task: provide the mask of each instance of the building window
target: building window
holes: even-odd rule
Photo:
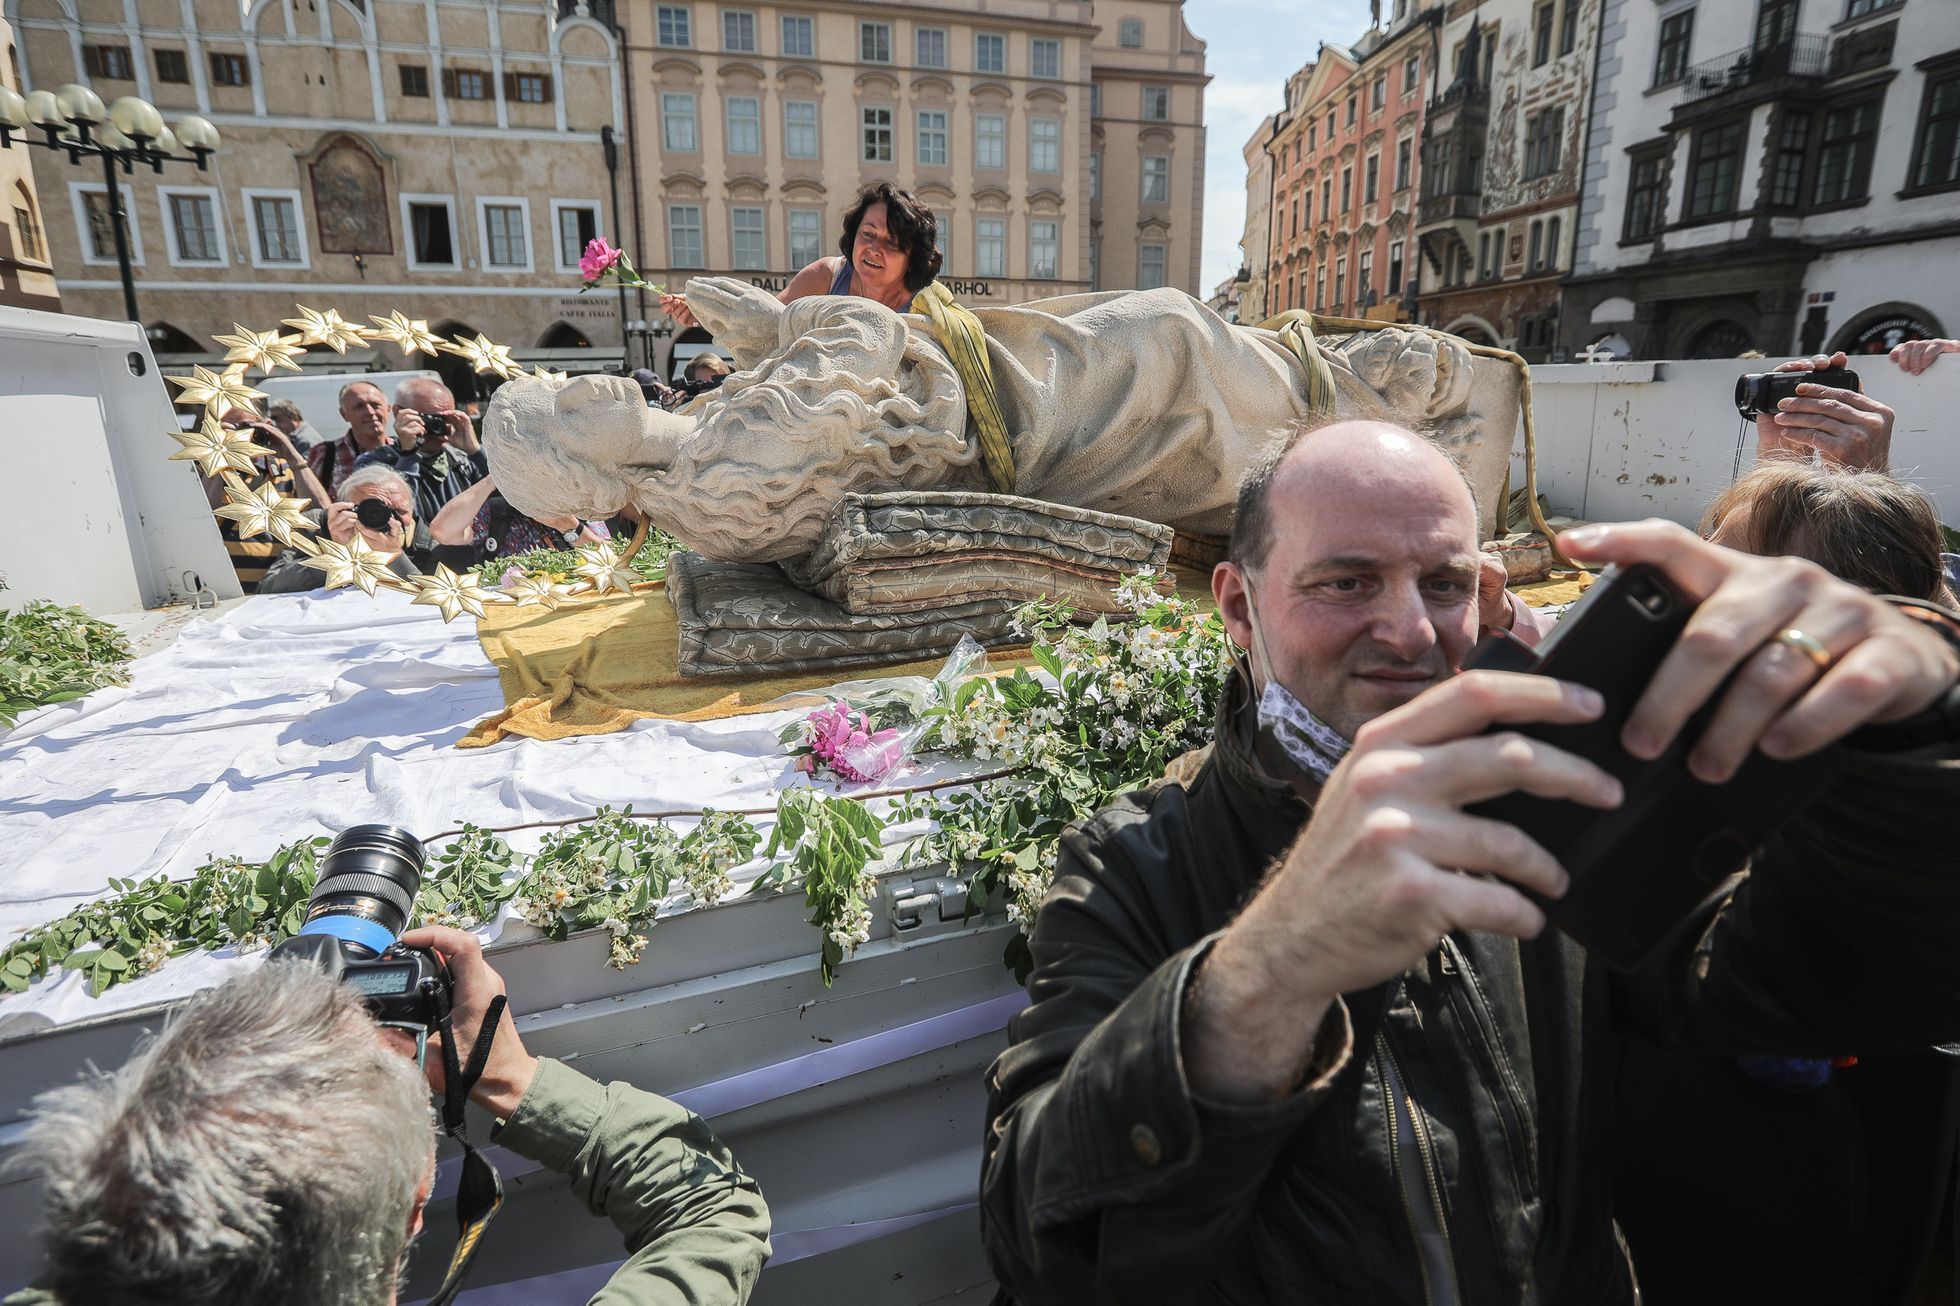
[[[404,64],[398,67],[401,96],[409,98],[427,98],[429,94],[429,80],[427,67],[422,65]]]
[[[1004,115],[978,114],[975,118],[975,164],[976,168],[1001,169],[1006,168],[1006,119]]]
[[[1330,219],[1333,213],[1331,195],[1332,197],[1332,178],[1323,180],[1321,187],[1320,209],[1324,221]]]
[[[1303,229],[1311,227],[1313,219],[1313,198],[1310,190],[1303,190],[1298,198],[1303,210],[1301,221]]]
[[[1345,306],[1347,290],[1347,258],[1343,255],[1336,258],[1334,281],[1334,305],[1337,310]]]
[[[1862,17],[1889,9],[1904,2],[1904,0],[1848,0],[1846,15],[1846,21]]]
[[[1006,223],[1005,219],[981,217],[975,220],[975,275],[985,277],[1004,277],[1006,273]]]
[[[1047,118],[1030,118],[1030,150],[1029,169],[1033,172],[1059,172],[1061,167],[1060,158],[1061,120]]]
[[[735,206],[730,209],[733,243],[733,267],[738,270],[759,271],[767,267],[764,209],[756,206]]]
[[[679,268],[697,268],[706,267],[703,244],[702,212],[700,206],[688,204],[670,204],[667,209],[669,254],[670,265]]]
[[[260,195],[248,197],[258,262],[264,264],[299,264],[306,261],[301,243],[296,199],[285,196]]]
[[[921,27],[915,30],[915,63],[921,67],[942,69],[947,67],[947,34],[945,29]]]
[[[1310,153],[1317,150],[1317,123],[1308,123],[1305,141],[1305,150]],[[1301,161],[1301,141],[1296,137],[1294,144],[1294,163],[1296,167]]]
[[[1923,99],[1919,132],[1910,184],[1916,188],[1942,186],[1960,182],[1960,70],[1935,79],[1930,78]]]
[[[455,226],[452,206],[448,200],[421,200],[407,203],[411,267],[426,267],[454,268],[458,262],[455,250]]]
[[[1006,39],[1003,34],[982,32],[975,35],[975,66],[977,72],[1002,74],[1007,70],[1005,57]]]
[[[1878,135],[1880,103],[1877,99],[1831,110],[1823,115],[1814,202],[1820,206],[1862,200],[1868,196],[1871,169]]]
[[[1357,122],[1358,94],[1350,94],[1346,103],[1346,127],[1353,128]]]
[[[1300,234],[1302,222],[1302,208],[1300,196],[1296,195],[1293,200],[1291,207],[1291,228],[1290,235],[1296,239]]]
[[[1100,83],[1092,82],[1090,86],[1090,116],[1093,118],[1101,116],[1101,92]]]
[[[1363,249],[1357,257],[1357,287],[1356,292],[1357,306],[1366,307],[1373,287],[1372,280],[1373,250]]]
[[[1652,154],[1633,159],[1630,167],[1628,198],[1623,237],[1627,242],[1649,240],[1657,233],[1663,221],[1665,209],[1665,155]]]
[[[515,270],[528,270],[529,260],[525,209],[517,204],[484,202],[481,209],[485,243],[485,262],[488,267]]]
[[[782,54],[786,57],[801,57],[808,58],[814,56],[814,20],[809,16],[785,15],[781,19],[781,34]]]
[[[1094,201],[1100,200],[1100,179],[1102,155],[1100,151],[1093,151],[1090,156],[1089,183],[1089,200]]]
[[[1802,185],[1810,137],[1811,119],[1807,114],[1789,113],[1782,121],[1774,161],[1769,200],[1771,208],[1788,210],[1798,208],[1802,201]]]
[[[514,73],[509,75],[507,94],[516,103],[543,104],[550,100],[550,75],[535,73]]]
[[[1562,56],[1571,54],[1575,50],[1580,16],[1580,0],[1563,0],[1563,11],[1560,31],[1559,54]]]
[[[223,256],[219,244],[214,201],[209,193],[171,193],[165,192],[166,206],[173,238],[174,262],[206,264],[223,262]]]
[[[859,22],[860,47],[859,54],[861,62],[874,63],[889,63],[892,59],[892,31],[890,23],[876,22]]]
[[[788,158],[809,159],[817,158],[819,152],[817,103],[804,101],[784,101],[785,153]]]
[[[1042,38],[1032,38],[1030,43],[1031,77],[1057,81],[1061,76],[1061,43],[1058,39]]]
[[[823,256],[823,214],[818,210],[792,209],[787,212],[788,242],[791,266],[800,270]]]
[[[1421,58],[1419,54],[1408,56],[1403,66],[1403,97],[1407,98],[1417,95],[1420,89],[1421,75]]]
[[[1657,87],[1671,85],[1684,79],[1687,73],[1693,33],[1694,10],[1690,8],[1668,16],[1661,20],[1653,84]]]
[[[1479,239],[1477,267],[1477,275],[1479,280],[1489,279],[1490,274],[1490,258],[1492,238],[1489,232],[1480,233]]]
[[[1684,218],[1691,221],[1731,213],[1735,207],[1742,142],[1743,124],[1734,122],[1702,129],[1696,136],[1690,168]]]
[[[754,156],[762,153],[760,117],[760,101],[757,97],[731,96],[726,101],[726,127],[728,152],[732,155]]]
[[[1145,290],[1160,288],[1167,284],[1167,247],[1161,243],[1149,242],[1139,245],[1138,288]]]
[[[1324,265],[1316,270],[1315,275],[1314,309],[1318,311],[1324,309],[1326,302],[1326,269]]]
[[[1325,128],[1328,146],[1331,148],[1334,144],[1336,131],[1336,112],[1330,108],[1327,114]]]
[[[1530,179],[1545,176],[1558,169],[1563,125],[1563,107],[1540,112],[1528,118],[1524,160],[1524,177]]]
[[[1561,219],[1555,215],[1546,222],[1545,265],[1548,269],[1557,269],[1561,261],[1560,241],[1561,233]]]
[[[1373,80],[1371,91],[1371,110],[1380,111],[1386,107],[1387,74],[1380,74]]]
[[[695,108],[695,96],[689,92],[663,92],[661,96],[661,110],[664,150],[671,152],[694,152],[698,150]]]
[[[594,205],[554,203],[558,269],[565,272],[577,270],[583,252],[589,243],[599,235],[598,209]]]
[[[950,218],[936,213],[934,217],[936,247],[941,256],[942,268],[950,265],[952,261],[952,248]]]
[[[1401,296],[1404,270],[1404,241],[1395,241],[1389,245],[1388,274],[1384,289],[1389,297],[1396,298]]]
[[[1800,0],[1760,0],[1757,17],[1754,46],[1757,50],[1784,46],[1793,42],[1797,33],[1797,23]]]
[[[1379,154],[1370,154],[1364,162],[1363,203],[1373,203],[1378,199],[1380,161]]]
[[[1544,225],[1539,221],[1533,221],[1529,228],[1527,270],[1533,272],[1541,270],[1543,263]]]
[[[210,77],[213,85],[231,87],[247,87],[250,83],[249,72],[245,57],[239,54],[214,52],[209,55]]]
[[[1149,120],[1168,120],[1170,116],[1170,91],[1168,87],[1158,86],[1145,86],[1142,90],[1142,117]]]
[[[31,206],[15,205],[13,210],[18,256],[38,261],[44,260],[41,231]]]
[[[1413,138],[1405,137],[1398,142],[1397,150],[1395,180],[1395,190],[1400,191],[1406,190],[1411,186],[1412,180],[1413,152]]]
[[[1143,44],[1143,25],[1141,20],[1130,18],[1119,21],[1119,47],[1129,49],[1141,48]]]
[[[1170,184],[1170,157],[1161,155],[1144,155],[1142,162],[1142,189],[1141,198],[1143,203],[1168,203]],[[1295,216],[1297,221],[1298,211],[1296,203]]]
[[[1533,35],[1532,62],[1534,67],[1541,66],[1549,60],[1553,46],[1556,10],[1551,0],[1545,0],[1537,6],[1533,16]]]
[[[1352,181],[1352,166],[1342,168],[1340,180],[1341,189],[1340,194],[1339,212],[1344,215],[1350,212],[1353,186]]]
[[[446,91],[451,97],[461,100],[480,101],[489,99],[488,77],[482,70],[448,69],[445,73]]]
[[[1029,224],[1030,247],[1029,252],[1029,274],[1032,279],[1052,280],[1058,278],[1059,234],[1059,222],[1052,220],[1033,219]]]
[[[924,166],[946,166],[948,162],[948,112],[922,110],[917,113],[917,162]]]
[[[160,83],[175,84],[188,84],[189,78],[186,51],[173,49],[158,49],[153,52],[157,78]],[[426,95],[426,70],[423,70],[424,95]]]
[[[893,112],[888,108],[863,107],[861,111],[861,160],[868,162],[890,162],[893,158]]]
[[[85,70],[91,78],[122,80],[133,80],[133,63],[129,47],[125,45],[92,44],[83,46],[83,61]]]
[[[661,5],[656,8],[656,36],[658,46],[674,48],[691,48],[691,10],[685,6]]]
[[[724,51],[754,53],[757,49],[756,14],[751,11],[729,10],[722,13],[722,43]]]
[[[86,232],[85,257],[95,263],[116,263],[116,244],[110,199],[106,189],[98,186],[92,189],[78,189]],[[141,262],[140,241],[130,192],[127,186],[122,186],[121,194],[133,262]]]

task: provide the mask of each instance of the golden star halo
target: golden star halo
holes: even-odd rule
[[[300,317],[284,320],[284,324],[296,328],[301,342],[307,345],[325,345],[344,355],[349,346],[364,343],[367,333],[365,329],[345,321],[335,309],[317,311],[302,305],[295,305]]]
[[[459,334],[440,346],[443,350],[468,360],[476,372],[493,372],[506,380],[522,374],[522,368],[513,360],[509,347],[492,342],[480,332],[473,340]]]
[[[396,309],[387,318],[370,314],[370,320],[375,324],[369,334],[374,338],[388,341],[401,350],[405,356],[412,356],[419,352],[432,358],[442,345],[441,340],[430,330],[427,320],[411,319]]]
[[[253,444],[247,432],[225,429],[217,419],[207,414],[195,431],[172,431],[167,433],[183,447],[169,455],[169,459],[194,461],[206,477],[216,477],[227,470],[248,474],[254,471],[253,457],[271,456],[272,451]]]
[[[465,612],[476,618],[483,617],[486,604],[509,601],[497,592],[482,590],[480,577],[473,571],[460,574],[439,563],[434,574],[418,577],[411,581],[416,590],[411,604],[436,606],[447,623]]]
[[[267,376],[280,367],[297,372],[301,369],[296,359],[304,352],[300,337],[281,335],[278,331],[256,332],[234,323],[235,334],[213,336],[214,343],[229,347],[223,359],[228,364],[236,364],[248,369],[255,368]]]
[[[265,397],[265,393],[244,383],[244,367],[235,363],[216,374],[198,364],[193,366],[191,376],[163,378],[180,388],[177,403],[188,405],[202,405],[209,417],[220,418],[231,409],[238,408],[257,413],[255,401]]]
[[[318,554],[306,560],[306,565],[315,567],[326,573],[323,583],[326,588],[339,588],[351,585],[358,586],[365,594],[374,595],[378,582],[395,589],[409,589],[406,583],[387,568],[391,556],[374,550],[363,537],[357,535],[345,544],[330,540],[321,541]]]
[[[248,489],[232,472],[225,472],[224,479],[228,503],[213,510],[215,514],[237,522],[241,538],[265,533],[284,545],[291,543],[293,530],[304,528],[307,524],[303,514],[311,500],[286,498],[270,480]]]
[[[577,575],[592,587],[594,592],[602,595],[613,590],[623,593],[630,593],[633,585],[641,578],[625,564],[621,554],[609,543],[595,543],[576,550],[579,561],[575,568]]]
[[[557,608],[565,598],[572,596],[572,588],[547,574],[540,573],[523,575],[511,582],[505,592],[513,602],[521,606],[540,606],[549,610]]]

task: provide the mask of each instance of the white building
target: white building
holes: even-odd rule
[[[1829,348],[1875,353],[1906,337],[1960,333],[1960,11],[1951,0],[1605,0],[1572,276],[1566,282],[1559,343],[1574,351],[1596,342],[1637,358],[1731,357],[1753,348],[1773,354]]]

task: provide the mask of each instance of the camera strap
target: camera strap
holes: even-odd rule
[[[429,1299],[427,1306],[448,1306],[459,1290],[487,1227],[503,1205],[502,1181],[491,1163],[467,1138],[465,1111],[468,1096],[485,1069],[492,1042],[507,1001],[501,993],[491,1000],[466,1065],[459,1064],[450,1011],[445,1005],[438,1023],[444,1067],[443,1130],[463,1148],[463,1162],[456,1195],[458,1239],[439,1291]]]

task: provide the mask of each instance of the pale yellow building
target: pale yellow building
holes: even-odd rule
[[[12,149],[0,150],[0,305],[60,311],[59,292],[50,266],[45,227],[28,148],[17,139]],[[17,57],[13,30],[6,21],[0,19],[0,87],[19,91],[16,75]]]
[[[628,243],[644,275],[676,288],[694,274],[732,275],[778,290],[808,261],[838,251],[842,217],[863,184],[888,179],[919,194],[935,211],[945,259],[940,278],[965,302],[1006,305],[1086,290],[1168,285],[1198,292],[1203,159],[1203,45],[1188,33],[1176,0],[1002,0],[983,9],[952,2],[775,5],[631,0],[621,11],[636,123],[641,208]]]
[[[5,0],[18,38],[24,92],[79,81],[108,101],[133,93],[157,104],[168,120],[198,112],[218,126],[224,144],[205,172],[185,163],[124,176],[139,313],[159,354],[195,354],[235,322],[269,330],[298,303],[336,308],[353,321],[398,308],[444,332],[482,333],[531,357],[562,362],[619,359],[622,321],[616,297],[578,294],[577,255],[586,237],[614,228],[601,128],[626,122],[614,33],[579,4],[536,0],[256,0],[242,10],[238,0]],[[101,171],[38,148],[31,152],[65,310],[120,320],[125,314]],[[454,389],[468,389],[460,360],[443,360]],[[400,367],[400,355],[383,345],[374,366]]]

